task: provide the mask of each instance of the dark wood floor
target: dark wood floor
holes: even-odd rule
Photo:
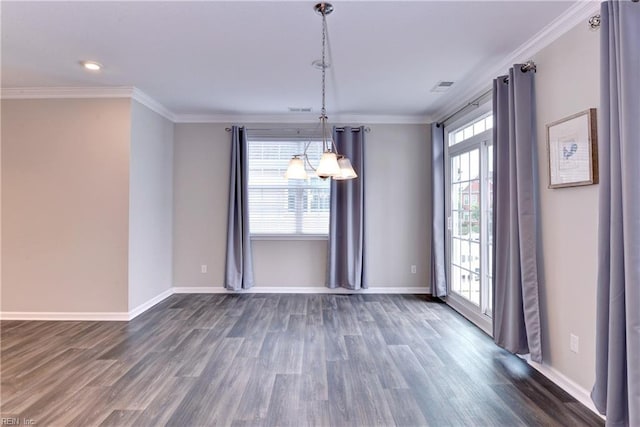
[[[38,426],[89,425],[138,426],[287,426],[505,426],[604,425],[599,418],[517,358],[496,347],[488,337],[445,305],[420,296],[404,295],[292,295],[243,294],[215,295],[174,295],[131,322],[2,322],[1,416],[32,419]]]

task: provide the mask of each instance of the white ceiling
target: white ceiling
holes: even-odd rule
[[[314,119],[320,106],[320,71],[311,66],[312,61],[320,58],[321,18],[313,12],[314,1],[260,2],[232,1],[197,2],[12,2],[2,1],[2,88],[135,86],[177,115],[291,115],[287,107],[312,107]],[[570,8],[575,1],[389,1],[383,2],[334,0],[335,12],[327,17],[332,58],[328,78],[327,106],[329,115],[352,115],[425,117],[442,111],[443,107],[477,83],[476,72],[501,62]],[[105,67],[100,73],[85,72],[78,63],[87,59],[103,63]],[[431,93],[431,89],[440,79],[457,82],[448,93]]]

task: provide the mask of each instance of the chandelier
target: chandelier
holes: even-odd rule
[[[325,179],[330,177],[335,180],[346,180],[358,177],[348,158],[339,154],[330,132],[327,129],[327,119],[325,101],[325,81],[327,64],[325,59],[327,27],[326,22],[326,16],[333,11],[333,5],[329,3],[319,3],[314,6],[314,10],[322,16],[322,58],[319,66],[322,73],[322,103],[321,114],[319,118],[322,134],[322,143],[323,153],[317,168],[312,167],[307,155],[307,149],[310,144],[307,144],[303,153],[294,155],[290,161],[285,176],[286,179],[308,179],[308,175],[306,170],[306,166],[313,170],[319,178]]]

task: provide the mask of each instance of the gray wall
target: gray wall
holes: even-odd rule
[[[587,109],[599,106],[599,33],[589,30],[587,25],[582,23],[533,57],[538,66],[536,81],[538,148],[543,260],[544,268],[541,301],[543,352],[544,362],[589,391],[593,384],[595,367],[595,325],[596,305],[598,185],[559,189],[548,189],[548,163],[546,133],[546,124]],[[579,337],[579,353],[572,353],[569,348],[569,339],[571,332]]]
[[[172,287],[172,234],[173,212],[173,132],[174,124],[136,101],[132,101],[131,110],[131,138],[130,161],[129,204],[129,273],[128,306],[130,311]]]
[[[366,135],[366,206],[367,272],[371,287],[428,287],[430,223],[429,215],[430,161],[430,134],[426,125],[379,124],[370,126],[372,131]],[[230,139],[226,124],[177,124],[175,130],[174,175],[174,287],[221,287],[223,282],[225,256]],[[325,279],[326,240],[290,241],[256,240],[254,244],[254,264],[257,287],[323,287]],[[409,268],[412,264],[417,266],[417,273],[412,275]],[[208,273],[201,273],[201,264],[208,265]],[[270,123],[268,127],[278,127]]]
[[[2,100],[2,311],[16,312],[127,312],[127,267],[129,182],[130,99],[76,100],[61,99],[57,100]]]
[[[225,263],[230,149],[230,135],[225,130],[225,124],[176,124],[174,146],[174,189],[173,282],[174,286],[221,286],[223,282]],[[201,273],[200,265],[208,265],[208,271],[205,275]]]

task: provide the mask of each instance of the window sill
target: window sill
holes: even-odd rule
[[[288,241],[292,240],[301,241],[324,240],[328,240],[328,235],[317,235],[313,234],[303,235],[280,235],[276,234],[272,235],[264,234],[260,234],[258,235],[251,235],[250,238],[252,240],[259,240],[282,241]]]

